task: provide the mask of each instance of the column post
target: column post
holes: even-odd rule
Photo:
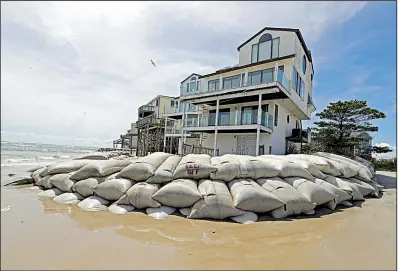
[[[257,129],[256,146],[256,156],[260,155],[259,154],[260,132],[261,119],[262,113],[261,102],[262,104],[262,94],[259,94],[258,107],[258,112],[257,125]]]
[[[219,99],[217,99],[216,107],[215,126],[214,144],[213,149],[213,154],[216,155],[217,144],[218,128],[218,124],[219,108]]]

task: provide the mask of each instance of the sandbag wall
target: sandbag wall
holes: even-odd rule
[[[300,214],[313,215],[317,206],[322,206],[334,210],[338,204],[350,206],[350,201],[364,200],[366,196],[379,197],[381,187],[374,180],[375,172],[362,163],[337,155],[319,152],[312,155],[263,155],[257,157],[227,154],[220,157],[213,157],[203,154],[189,154],[183,157],[166,153],[156,152],[144,157],[129,157],[118,154],[96,153],[86,155],[73,160],[61,162],[37,169],[31,175],[37,185],[47,189],[38,195],[45,197],[53,197],[55,202],[67,204],[76,204],[84,210],[96,211],[106,209],[115,214],[124,214],[135,209],[144,209],[148,215],[158,219],[165,218],[178,209],[181,214],[192,219],[231,219],[240,223],[257,221],[258,215],[268,213],[276,219]]]

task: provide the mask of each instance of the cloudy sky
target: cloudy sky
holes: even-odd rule
[[[315,72],[314,83],[314,100],[318,110],[322,110],[330,101],[355,98],[368,100],[370,105],[387,113],[387,119],[377,122],[381,131],[374,134],[376,143],[395,145],[396,129],[396,71],[395,67],[396,53],[396,2],[390,2],[144,2],[1,2],[1,126],[2,140],[84,145],[89,146],[112,146],[111,141],[129,129],[130,123],[136,120],[138,106],[149,101],[158,94],[179,96],[179,82],[191,73],[207,73],[238,62],[236,47],[265,26],[299,28],[313,54]],[[151,65],[150,58],[157,63],[156,69]]]

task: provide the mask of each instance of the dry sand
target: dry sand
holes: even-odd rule
[[[382,183],[386,187],[382,199],[369,199],[350,208],[340,208],[334,212],[320,208],[312,218],[301,217],[276,221],[267,216],[262,217],[262,221],[249,225],[242,225],[230,222],[219,222],[188,219],[174,215],[163,221],[157,221],[144,214],[135,212],[118,216],[107,211],[97,212],[84,212],[77,207],[57,204],[50,199],[39,200],[37,196],[38,191],[30,188],[2,188],[1,209],[11,205],[10,210],[1,212],[1,269],[10,269],[169,269],[315,269],[320,270],[353,269],[396,270],[396,174],[384,173]]]

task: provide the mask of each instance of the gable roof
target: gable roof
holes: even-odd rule
[[[194,75],[200,77],[201,75],[194,73],[192,73],[192,74],[188,76],[188,77],[181,81],[181,83],[185,81],[189,78]]]
[[[313,68],[311,51],[308,48],[299,29],[285,28],[265,27],[263,29],[258,32],[246,41],[240,45],[237,49],[239,51],[241,47],[242,47],[245,45],[261,33],[266,30],[275,31],[284,31],[295,32],[300,42],[303,47],[306,54],[311,63],[313,72],[314,72],[314,68]]]

